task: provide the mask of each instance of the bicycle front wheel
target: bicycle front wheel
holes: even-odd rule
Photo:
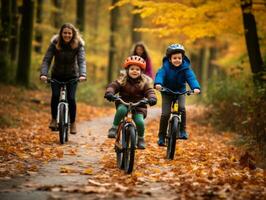
[[[123,169],[124,169],[123,156],[122,138],[123,124],[123,123],[120,123],[118,127],[117,133],[116,135],[115,148],[117,163],[118,168]]]
[[[63,104],[59,106],[59,135],[60,143],[63,144],[68,140],[68,124],[65,120],[66,110],[66,106]]]
[[[167,149],[167,159],[171,159],[172,160],[174,158],[176,146],[176,136],[179,135],[179,124],[178,119],[177,117],[173,117],[170,123],[170,128],[168,136]]]
[[[124,161],[124,169],[127,174],[130,174],[133,170],[135,154],[136,144],[136,132],[134,127],[132,126],[130,126],[126,131],[126,148],[125,148],[123,157]]]

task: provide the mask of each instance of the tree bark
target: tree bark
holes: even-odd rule
[[[77,0],[77,16],[76,21],[77,27],[78,27],[80,32],[84,32],[85,28],[85,10],[86,0]]]
[[[133,44],[142,40],[142,37],[141,32],[138,32],[133,29],[140,28],[142,25],[142,20],[140,16],[140,14],[135,14],[133,15],[132,24],[132,42]]]
[[[97,0],[95,4],[94,15],[93,31],[92,36],[93,34],[93,41],[96,41],[95,45],[92,46],[92,49],[93,55],[97,55],[98,53],[98,46],[100,46],[96,44],[98,44],[98,39],[99,23],[99,16],[100,12],[101,0]],[[96,82],[97,78],[97,64],[94,62],[92,66],[92,70],[91,79],[93,82]]]
[[[17,58],[17,54],[18,40],[19,20],[18,11],[17,2],[16,0],[12,0],[11,12],[12,16],[11,21],[11,31],[10,44],[10,48],[11,62],[16,62]]]
[[[109,47],[109,54],[108,71],[107,78],[109,84],[113,79],[113,71],[115,71],[115,60],[116,50],[115,35],[118,29],[118,27],[119,11],[118,7],[115,7],[115,8],[111,10],[110,23],[110,30]],[[117,0],[112,0],[112,6],[116,4],[119,1]]]
[[[11,20],[11,1],[7,0],[1,0],[1,23],[0,42],[0,81],[3,82],[7,82],[9,79],[9,75],[8,70],[10,63],[10,57],[9,50],[10,40]]]
[[[255,18],[251,11],[252,7],[252,0],[241,0],[241,5],[243,20],[245,32],[246,45],[247,47],[250,64],[252,72],[255,73],[261,72],[265,70],[263,66],[263,61],[261,56],[259,43],[258,40],[257,30],[256,25]]]
[[[37,53],[41,53],[42,47],[43,35],[41,30],[40,29],[40,25],[42,24],[43,18],[43,0],[38,0],[37,3],[36,21],[37,29],[36,27],[35,38],[36,43],[35,47],[35,50]]]
[[[53,0],[53,3],[57,10],[55,11],[53,15],[54,27],[59,29],[61,27],[62,23],[62,4],[61,0]]]
[[[17,71],[16,78],[16,82],[24,86],[29,86],[30,71],[31,57],[32,40],[33,30],[34,10],[34,0],[23,0],[22,14],[22,18],[20,30],[20,34],[19,53],[19,57]]]
[[[202,64],[202,86],[203,96],[207,94],[208,84],[208,71],[209,67],[210,53],[210,49],[209,47],[205,47],[204,50]]]

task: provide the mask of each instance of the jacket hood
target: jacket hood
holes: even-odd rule
[[[186,56],[184,56],[181,66],[176,68],[176,69],[181,70],[189,68],[191,64],[189,58]],[[168,58],[168,57],[165,56],[163,59],[163,67],[171,68],[173,67]]]
[[[55,35],[53,35],[50,41],[52,42],[50,43],[56,43],[58,40],[59,35],[57,34]],[[82,46],[85,46],[85,42],[80,36],[79,41]]]

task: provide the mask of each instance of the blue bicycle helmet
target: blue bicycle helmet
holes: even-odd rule
[[[183,45],[179,44],[172,44],[168,46],[166,51],[166,55],[169,59],[170,58],[172,54],[177,53],[182,53],[183,55],[185,54],[185,50]]]

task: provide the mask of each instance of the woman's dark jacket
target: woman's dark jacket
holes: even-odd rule
[[[86,63],[85,58],[84,41],[80,39],[78,47],[74,49],[71,48],[70,44],[63,44],[60,50],[56,49],[56,45],[58,41],[58,35],[57,35],[52,38],[51,43],[43,59],[41,66],[41,75],[47,76],[52,61],[54,57],[54,60],[51,74],[52,78],[54,78],[63,81],[63,80],[67,80],[81,76],[85,76],[86,78]]]

